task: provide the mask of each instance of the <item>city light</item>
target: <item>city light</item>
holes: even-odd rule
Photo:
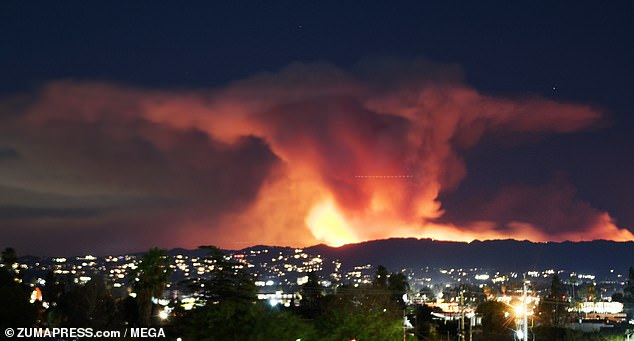
[[[161,310],[158,315],[161,320],[166,320],[169,316],[169,312],[164,309],[165,310]]]
[[[519,317],[523,316],[525,313],[525,309],[524,305],[516,305],[518,306],[514,306],[515,315]]]
[[[541,294],[536,290],[529,290],[527,281],[520,297],[520,289],[494,291],[483,287],[507,286],[522,273],[489,270],[489,278],[479,277],[484,273],[481,268],[443,268],[426,267],[418,269],[404,268],[400,270],[408,276],[409,283],[422,287],[423,291],[415,290],[398,295],[406,304],[425,304],[440,311],[431,314],[439,320],[450,321],[458,319],[462,316],[469,319],[472,326],[480,325],[479,315],[475,313],[478,302],[461,304],[456,296],[456,284],[462,281],[474,285],[474,289],[488,294],[487,299],[503,303],[506,308],[502,313],[506,323],[517,323],[513,330],[515,339],[524,340],[532,338],[530,327],[533,323],[530,319],[539,303]],[[377,267],[366,263],[345,266],[340,260],[331,260],[320,254],[301,249],[284,250],[267,247],[240,253],[240,263],[235,269],[248,265],[254,269],[253,282],[259,289],[256,298],[272,307],[300,306],[303,301],[301,287],[307,283],[309,278],[308,271],[318,271],[317,281],[326,295],[331,290],[339,288],[341,283],[349,281],[354,289],[372,285]],[[103,272],[112,289],[119,289],[119,293],[138,299],[134,284],[138,278],[133,270],[139,266],[139,258],[129,255],[114,257],[99,257],[89,263],[75,257],[66,259],[62,264],[50,257],[47,265],[61,277],[67,277],[79,286],[99,278],[95,272]],[[172,282],[165,285],[166,293],[159,297],[153,297],[152,302],[161,306],[155,318],[165,321],[170,319],[171,310],[167,305],[175,298],[184,311],[189,311],[205,305],[205,298],[197,294],[183,294],[181,285]],[[219,270],[205,258],[189,256],[185,253],[174,256],[172,270],[188,278],[187,274],[203,268],[203,274],[189,276],[196,288],[209,288],[204,278]],[[593,315],[588,318],[596,319],[599,314],[601,318],[617,321],[624,316],[622,303],[603,301],[595,302],[579,302],[567,310],[571,312]],[[598,282],[592,274],[581,276],[574,273],[577,283],[595,286],[601,291],[610,290],[611,282]],[[38,289],[50,283],[41,277],[35,277],[32,283],[32,303],[36,300]],[[35,263],[14,264],[27,272],[45,270],[42,266]],[[538,271],[536,278],[555,273],[568,275],[574,272],[548,269]],[[404,316],[403,325],[408,326],[408,319]],[[326,269],[332,269],[330,273],[322,272]],[[47,309],[48,305],[43,301],[42,306]],[[465,297],[465,302],[474,299]],[[386,314],[389,309],[382,309]]]
[[[517,330],[516,333],[516,335],[519,340],[523,340],[524,338],[524,334],[522,330]]]

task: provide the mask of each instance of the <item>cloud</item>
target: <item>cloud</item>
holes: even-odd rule
[[[491,197],[468,201],[454,208],[456,212],[452,214],[454,221],[467,225],[472,224],[486,225],[491,232],[519,239],[527,239],[535,241],[575,241],[601,239],[606,239],[622,241],[633,240],[634,236],[629,230],[619,228],[609,214],[593,207],[588,203],[577,198],[575,188],[565,178],[558,176],[549,183],[537,186],[518,185],[501,188]]]
[[[433,237],[440,230],[447,239],[494,237],[510,233],[512,237],[523,237],[509,228],[501,230],[490,222],[461,224],[439,223],[443,213],[438,194],[455,189],[468,173],[459,151],[474,147],[486,134],[505,136],[570,133],[594,127],[605,117],[601,110],[588,105],[558,102],[540,97],[504,98],[483,94],[463,83],[459,67],[420,61],[367,61],[349,72],[328,64],[293,64],[277,72],[255,75],[220,88],[176,91],[143,89],[101,82],[56,81],[46,84],[35,94],[5,100],[0,109],[7,122],[1,132],[0,144],[14,146],[21,156],[17,165],[0,169],[3,185],[32,191],[73,195],[137,196],[155,199],[160,205],[122,204],[104,220],[87,220],[85,230],[108,228],[110,238],[123,231],[141,247],[150,246],[155,238],[186,246],[209,243],[229,247],[266,243],[285,245],[305,245],[323,241],[335,245],[354,241],[395,236]],[[569,233],[569,225],[544,225],[551,220],[517,220],[512,222],[528,223],[533,230],[559,238],[559,233]],[[46,225],[52,230],[64,224],[64,220]]]
[[[82,208],[67,208],[63,209],[57,208],[40,208],[17,206],[0,206],[0,221],[8,220],[23,219],[55,218],[82,218],[95,216],[99,214],[98,210]]]

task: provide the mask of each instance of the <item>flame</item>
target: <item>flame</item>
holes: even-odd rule
[[[316,239],[323,241],[329,245],[334,246],[339,246],[357,241],[358,239],[352,231],[346,219],[336,206],[332,198],[327,198],[314,206],[310,211],[306,218],[306,224],[310,229]]]

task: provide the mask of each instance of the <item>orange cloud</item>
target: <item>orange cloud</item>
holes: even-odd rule
[[[389,64],[366,65],[358,71],[348,72],[326,64],[294,64],[276,73],[261,74],[214,90],[169,91],[132,88],[105,83],[61,81],[48,84],[19,107],[2,133],[8,134],[1,142],[18,147],[22,155],[31,159],[28,170],[7,178],[13,185],[77,195],[98,193],[136,195],[163,199],[172,210],[155,227],[161,231],[179,231],[179,243],[189,245],[213,243],[226,247],[261,243],[302,246],[322,241],[334,245],[371,239],[408,236],[457,240],[508,238],[539,240],[576,239],[575,232],[589,238],[633,240],[631,232],[617,227],[607,213],[592,210],[591,222],[576,230],[544,226],[535,221],[511,220],[501,223],[494,215],[459,224],[438,222],[444,214],[438,194],[455,189],[468,173],[459,151],[475,146],[485,134],[549,134],[574,132],[596,126],[603,118],[603,112],[588,105],[558,102],[540,97],[508,98],[485,95],[459,81],[454,67],[414,62],[396,66]],[[34,181],[38,164],[67,177],[57,181]],[[137,223],[154,210],[140,208],[133,222]],[[119,222],[126,227],[125,215]]]

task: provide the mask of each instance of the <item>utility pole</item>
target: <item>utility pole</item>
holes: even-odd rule
[[[465,318],[464,299],[464,290],[460,290],[460,305],[461,313],[460,332],[460,341],[465,341]]]
[[[473,319],[475,318],[472,314],[472,316],[469,321],[469,341],[473,341],[473,327],[474,323]]]
[[[523,330],[524,340],[528,340],[528,319],[527,321],[528,312],[527,307],[528,309],[527,302],[527,282],[524,277],[523,286]]]

